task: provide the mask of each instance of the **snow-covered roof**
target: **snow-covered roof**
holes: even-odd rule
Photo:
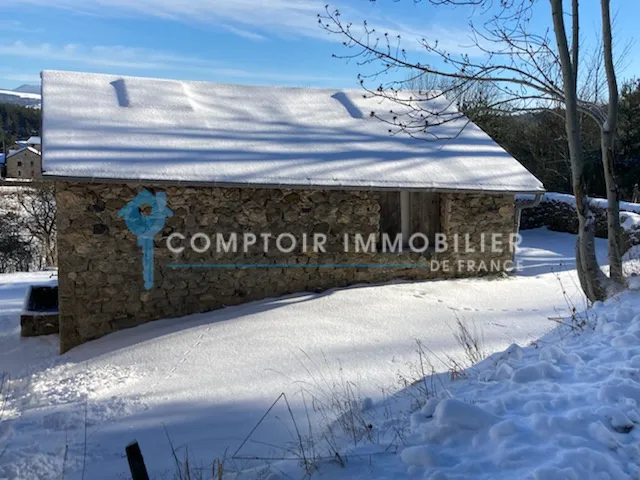
[[[42,73],[43,91],[43,169],[45,177],[102,180],[166,181],[200,184],[272,186],[314,186],[332,188],[372,188],[462,190],[497,192],[540,192],[544,187],[535,177],[476,126],[461,118],[438,127],[436,133],[449,138],[427,141],[404,134],[390,135],[388,125],[369,114],[402,110],[397,104],[375,98],[364,98],[363,90],[339,90],[307,88],[258,87],[54,71]],[[441,97],[430,102],[446,102]]]
[[[29,145],[40,145],[41,143],[41,137],[39,136],[32,136],[25,142]]]
[[[19,149],[14,150],[10,150],[8,154],[7,153],[7,158],[9,158],[21,153],[22,153],[28,150],[29,151],[35,154],[40,155],[41,155],[41,152],[37,149],[30,146],[26,147],[23,147]]]
[[[7,154],[6,157],[9,158],[15,155],[24,152],[28,148],[24,146],[18,149],[10,149]]]

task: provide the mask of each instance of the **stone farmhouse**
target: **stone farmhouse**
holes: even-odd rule
[[[14,150],[7,154],[5,160],[6,177],[12,179],[26,180],[40,179],[42,168],[42,160],[40,150],[34,146],[28,145],[16,150]]]
[[[428,139],[391,132],[383,119],[403,113],[398,105],[365,96],[363,90],[257,87],[51,71],[42,73],[43,103],[43,179],[55,182],[57,192],[60,335],[62,351],[112,332],[160,318],[182,316],[278,295],[396,279],[429,279],[495,273],[473,268],[433,268],[434,262],[494,262],[500,272],[513,257],[512,251],[486,248],[489,241],[482,233],[514,234],[517,221],[516,193],[542,194],[543,185],[481,130],[456,113]],[[390,249],[385,240],[400,235],[400,247],[417,235],[423,248]],[[465,237],[468,248],[452,248],[454,235]],[[451,240],[447,249],[434,248],[437,238]],[[311,249],[309,243],[323,237],[322,249]],[[446,100],[434,95],[428,108]]]

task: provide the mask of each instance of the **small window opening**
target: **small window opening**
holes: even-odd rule
[[[410,241],[413,237],[412,248],[418,250],[425,248],[425,237],[428,243],[427,249],[433,248],[436,234],[441,230],[440,213],[440,197],[439,193],[427,192],[391,191],[380,193],[380,227],[381,241],[384,241],[384,235],[388,236],[386,241],[393,243],[396,239],[400,241],[404,250],[410,246]]]

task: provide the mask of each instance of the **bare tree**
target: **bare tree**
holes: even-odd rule
[[[450,78],[445,78],[429,73],[418,72],[418,75],[412,74],[408,75],[404,84],[404,88],[415,92],[431,92],[435,91],[446,92],[447,95],[456,100],[458,108],[466,105],[482,103],[491,104],[495,103],[501,96],[497,87],[488,82],[465,82],[463,85]]]
[[[23,236],[23,218],[15,212],[0,212],[0,273],[7,273],[19,271],[27,271],[34,265],[34,249],[30,241]]]
[[[343,38],[347,53],[335,57],[357,62],[363,71],[358,77],[367,94],[384,98],[408,107],[400,114],[385,117],[396,129],[413,136],[429,139],[429,130],[435,125],[450,121],[450,103],[439,112],[425,111],[420,107],[433,97],[431,92],[417,91],[407,98],[402,88],[406,80],[394,80],[378,83],[383,76],[397,70],[406,71],[415,78],[428,74],[452,82],[439,94],[454,96],[469,90],[479,83],[489,84],[499,93],[487,106],[497,111],[537,112],[544,110],[563,114],[566,126],[574,192],[579,221],[579,232],[576,250],[577,267],[582,287],[590,301],[602,300],[625,286],[621,265],[621,232],[617,190],[613,169],[613,151],[618,99],[613,54],[609,0],[601,0],[602,26],[601,56],[590,56],[594,65],[585,76],[579,68],[581,62],[579,0],[570,0],[571,11],[566,12],[562,0],[549,0],[552,10],[552,30],[534,32],[530,23],[536,0],[504,0],[495,8],[490,0],[428,0],[433,5],[472,5],[483,9],[486,19],[479,27],[470,22],[470,34],[475,55],[466,54],[452,55],[436,43],[423,38],[419,41],[425,52],[440,59],[440,67],[410,59],[410,53],[402,47],[401,38],[384,33],[380,34],[365,21],[362,28],[342,19],[340,11],[326,7],[326,13],[319,15],[319,22],[326,30]],[[608,194],[610,278],[605,275],[598,264],[595,252],[595,224],[587,195],[580,129],[580,114],[584,114],[597,123],[601,130],[603,162]],[[597,57],[604,61],[609,99],[607,106],[598,101],[598,93],[589,97],[579,95],[588,91],[587,85],[600,79]],[[572,17],[568,34],[564,19],[567,13]]]
[[[46,267],[57,266],[56,217],[56,213],[55,190],[54,185],[48,183],[38,185],[21,190],[17,196],[18,201],[25,215],[23,225],[25,230],[30,234],[31,238],[36,240],[42,249],[42,256]]]

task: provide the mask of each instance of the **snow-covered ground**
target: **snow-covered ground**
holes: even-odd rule
[[[482,478],[627,478],[609,464],[616,461],[620,471],[630,473],[635,451],[630,439],[639,437],[611,432],[611,421],[623,428],[640,398],[637,375],[639,347],[633,347],[640,304],[633,292],[618,300],[625,308],[608,305],[597,310],[597,317],[613,320],[580,343],[568,334],[559,349],[544,348],[550,336],[534,343],[540,348],[520,349],[511,347],[509,356],[494,356],[473,370],[470,380],[451,379],[446,358],[465,359],[454,337],[456,317],[482,332],[487,353],[502,351],[514,342],[524,347],[546,335],[561,319],[585,308],[573,265],[574,236],[540,229],[524,232],[524,243],[517,255],[526,268],[510,278],[403,283],[345,288],[318,294],[300,294],[223,309],[216,312],[155,322],[113,334],[58,356],[56,337],[20,339],[18,323],[24,292],[29,281],[46,279],[50,273],[0,275],[0,371],[7,371],[6,404],[0,415],[0,479],[129,479],[124,449],[134,438],[139,442],[152,478],[175,478],[170,441],[182,459],[187,451],[193,465],[208,469],[213,460],[233,453],[283,391],[291,407],[291,416],[282,397],[238,453],[237,457],[263,457],[276,478],[301,478],[300,463],[277,458],[300,455],[293,417],[304,438],[309,418],[317,438],[326,409],[319,404],[335,386],[362,400],[362,418],[371,418],[370,441],[351,448],[346,469],[331,461],[320,462],[317,474],[322,478]],[[406,388],[406,380],[415,380],[420,358],[415,340],[420,340],[437,371],[445,372],[429,390],[477,405],[473,408],[449,399],[436,404],[428,402],[423,414],[410,416],[410,409],[428,398],[420,398],[420,384]],[[541,470],[537,477],[525,474],[549,462],[569,466],[577,455],[584,455],[583,465],[609,472],[610,476],[590,477],[582,472]],[[250,466],[257,462],[227,461],[228,470]],[[595,412],[587,409],[596,399],[611,408]],[[602,263],[606,261],[606,241],[597,240]]]
[[[401,457],[412,473],[431,480],[450,479],[506,479],[563,480],[602,479],[620,480],[640,478],[640,315],[640,291],[629,291],[603,304],[597,303],[588,315],[577,319],[581,326],[559,328],[525,350],[515,345],[487,360],[474,369],[472,379],[452,387],[453,396],[446,394],[429,402],[411,418],[412,426],[407,442],[412,445],[402,451]]]

